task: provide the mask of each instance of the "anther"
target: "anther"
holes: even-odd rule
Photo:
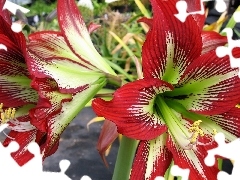
[[[3,106],[3,103],[0,103],[0,110],[2,113],[3,109],[2,111]]]
[[[197,140],[199,136],[203,137],[204,136],[204,132],[201,130],[199,126],[202,121],[200,120],[196,121],[192,124],[192,128],[191,126],[188,131],[191,133],[193,133],[191,137],[189,139],[191,140],[189,140],[190,142],[188,146],[191,146],[197,143]]]
[[[1,124],[2,124],[6,123],[12,119],[14,119],[16,111],[16,109],[14,108],[8,108],[4,110],[3,109],[3,103],[0,103],[0,114],[1,112],[0,117],[1,117],[0,121],[1,119]]]

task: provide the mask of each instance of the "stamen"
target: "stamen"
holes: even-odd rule
[[[202,131],[199,126],[202,121],[200,120],[196,121],[195,121],[192,126],[192,127],[189,128],[188,132],[193,133],[191,137],[189,138],[190,140],[190,142],[187,147],[191,147],[197,143],[197,140],[199,136],[203,137],[204,135],[203,129]]]
[[[16,109],[14,108],[10,108],[3,110],[3,103],[0,103],[0,113],[1,117],[0,121],[1,119],[1,124],[4,124],[8,122],[12,119],[14,119],[16,111]]]
[[[215,129],[213,129],[213,135],[215,136],[217,134],[217,130]]]

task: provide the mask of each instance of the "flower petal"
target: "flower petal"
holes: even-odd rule
[[[48,127],[47,138],[44,144],[42,145],[43,147],[42,151],[44,152],[43,157],[44,159],[51,151],[52,153],[52,149],[56,147],[56,145],[59,141],[60,136],[65,129],[70,123],[73,119],[85,106],[94,96],[105,84],[105,82],[99,83],[100,84],[96,84],[92,85],[83,91],[75,94],[72,98],[72,100],[68,102],[63,102],[62,105],[61,111],[57,114],[47,119]]]
[[[236,137],[240,137],[240,133],[239,129],[240,125],[240,109],[235,107],[226,112],[225,113],[211,116],[209,116],[209,120],[210,119],[215,122],[219,125],[225,130],[230,133],[236,136]]]
[[[230,142],[234,140],[240,136],[240,130],[239,132],[240,122],[240,109],[235,107],[224,113],[215,115],[207,116],[206,115],[207,120],[205,121],[204,119],[200,126],[204,133],[210,137],[211,137],[210,141],[213,141],[214,133],[213,129],[217,130],[216,131],[216,132],[220,132],[224,134],[227,142]]]
[[[188,6],[187,9],[188,12],[195,12],[203,10],[200,8],[204,8],[203,3],[202,1],[201,1],[185,0]],[[205,14],[196,13],[196,14],[191,15],[194,19],[198,25],[200,30],[202,30],[205,22]],[[200,4],[201,3],[203,4]]]
[[[3,144],[4,146],[8,146],[10,142],[15,141],[20,145],[20,148],[15,152],[11,154],[15,161],[21,166],[22,166],[25,164],[35,156],[27,150],[28,145],[32,142],[36,142],[40,147],[41,153],[43,153],[44,152],[44,154],[43,160],[48,156],[56,152],[57,148],[59,143],[57,142],[54,147],[51,148],[51,151],[48,152],[48,154],[46,153],[42,150],[45,148],[45,144],[44,143],[46,140],[46,133],[41,132],[36,129],[34,129],[34,130],[22,132],[13,131],[13,130],[7,135],[11,138],[8,138],[6,139]]]
[[[64,102],[68,102],[72,100],[72,95],[70,94],[63,94],[58,91],[58,89],[57,85],[53,80],[47,79],[40,79],[36,80],[36,78],[33,82],[33,86],[38,92],[39,96],[39,100],[37,106],[30,110],[31,123],[39,130],[43,132],[47,132],[48,126],[47,128],[48,120],[46,119],[49,119],[60,112],[62,107],[62,103]]]
[[[62,32],[67,43],[74,53],[81,58],[85,60],[90,65],[94,66],[103,71],[111,74],[115,74],[108,64],[107,63],[100,55],[96,50],[92,43],[88,30],[74,0],[66,0],[62,1],[59,1],[58,4],[57,8],[59,25]]]
[[[34,77],[41,78],[53,78],[57,83],[61,93],[74,93],[82,91],[87,88],[90,84],[93,84],[105,76],[102,72],[94,72],[91,70],[89,70],[74,62],[69,59],[64,59],[60,57],[57,57],[49,59],[45,59],[38,56],[33,52],[29,51],[27,56],[28,58],[28,65],[30,72]]]
[[[4,35],[8,37],[13,44],[15,44],[15,46],[19,48],[19,52],[20,50],[24,56],[25,55],[26,47],[26,43],[24,34],[22,32],[18,33],[15,33],[11,28],[11,21],[10,21],[6,20],[9,18],[9,20],[10,20],[10,16],[8,16],[8,12],[5,11],[7,10],[4,10],[6,17],[4,16],[5,17],[0,16],[0,22],[1,26],[0,31],[0,36]],[[2,9],[0,9],[1,10],[0,12],[2,12]]]
[[[10,17],[10,12],[8,10],[4,9],[3,8],[5,4],[6,0],[0,0],[0,8],[1,12],[0,10],[0,15],[4,20],[6,23],[11,24],[12,22],[11,18]],[[2,24],[1,22],[0,24]]]
[[[165,82],[158,79],[142,79],[124,85],[120,89],[116,90],[114,94],[114,98],[110,101],[105,101],[99,98],[94,99],[92,105],[93,109],[98,116],[102,116],[112,121],[116,124],[118,128],[118,132],[128,137],[141,140],[146,140],[153,139],[167,130],[161,117],[154,110],[154,102],[157,95],[166,91],[170,91],[173,87],[169,84]]]
[[[0,35],[0,44],[4,44],[7,48],[7,51],[3,49],[0,49],[0,85],[1,83],[0,90],[0,99],[1,103],[4,103],[4,106],[9,107],[14,107],[21,106],[28,103],[36,103],[37,101],[37,92],[30,87],[30,80],[28,76],[29,76],[26,65],[24,62],[24,58],[22,54],[20,49],[7,37],[4,35]]]
[[[167,144],[168,149],[172,152],[174,161],[174,164],[179,166],[179,167],[184,169],[189,168],[190,172],[189,179],[195,179],[204,180],[216,179],[218,171],[218,170],[215,166],[211,167],[206,166],[204,162],[204,158],[206,157],[207,153],[204,147],[205,146],[198,145],[191,150],[185,150],[178,146],[171,134],[170,132],[169,134]]]
[[[131,180],[142,179],[146,179],[153,180],[158,176],[164,176],[164,175],[170,164],[172,160],[172,156],[171,152],[167,149],[166,144],[165,145],[166,141],[167,134],[165,133],[152,140],[148,141],[140,141],[134,161],[130,177]]]
[[[233,108],[239,102],[240,96],[240,80],[238,76],[238,69],[230,67],[230,62],[228,57],[218,58],[215,52],[211,51],[195,60],[188,68],[182,77],[179,83],[179,88],[175,88],[172,92],[171,96],[180,97],[185,97],[177,100],[182,104],[189,110],[198,113],[208,115],[220,114],[225,112]],[[240,56],[240,51],[236,51],[233,55]]]
[[[37,131],[36,129],[33,130],[24,132],[10,131],[11,132],[7,135],[12,138],[7,138],[3,143],[4,146],[8,146],[8,144],[14,140],[15,141],[20,145],[19,150],[13,153],[12,152],[12,156],[17,163],[22,166],[23,165],[27,162],[34,157],[31,153],[27,151],[27,145],[31,142],[35,140]]]
[[[108,120],[105,120],[103,125],[102,128],[98,141],[97,146],[97,150],[98,150],[101,157],[105,164],[106,165],[108,166],[108,164],[105,157],[105,153],[110,146],[118,136],[120,134],[118,134],[116,125],[112,122]]]
[[[175,6],[176,1],[161,1],[151,0],[154,14],[153,15],[152,26],[147,35],[147,37],[142,49],[143,65],[143,71],[144,77],[149,78],[149,77],[158,78],[166,81],[175,85],[178,81],[180,76],[191,62],[201,54],[202,45],[201,34],[200,30],[194,19],[189,17],[184,24],[173,15],[177,13]],[[189,34],[188,36],[185,34]]]
[[[203,44],[202,53],[200,54],[204,54],[212,50],[214,50],[219,46],[224,46],[228,41],[227,42],[227,37],[225,36],[221,36],[220,34],[213,31],[203,31],[202,34],[202,40]]]
[[[85,60],[80,58],[72,52],[61,33],[53,31],[44,31],[35,33],[29,35],[29,39],[28,50],[40,57],[44,57],[45,61],[46,60],[54,58],[69,59],[74,62],[86,68],[87,69],[97,70],[98,69],[94,66],[90,65]]]

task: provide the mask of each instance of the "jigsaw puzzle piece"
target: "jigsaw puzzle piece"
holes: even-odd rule
[[[200,0],[201,8],[199,11],[187,12],[187,8],[188,6],[186,2],[187,1],[177,1],[176,4],[176,9],[178,10],[178,14],[174,14],[174,16],[180,20],[181,22],[185,22],[185,21],[187,17],[188,16],[192,14],[199,14],[203,15],[204,13],[204,8],[203,4],[204,0]]]
[[[220,13],[222,13],[227,10],[227,6],[224,0],[217,0],[216,2],[215,9]]]
[[[233,19],[234,17],[235,22],[238,22],[236,23],[240,22],[240,12],[238,11],[237,13],[236,11],[233,15]]]
[[[84,175],[80,180],[93,180],[88,176]],[[163,178],[163,180],[164,180],[164,179]]]
[[[161,176],[157,176],[154,180],[165,180],[165,178]]]
[[[176,2],[176,9],[178,10],[178,14],[174,14],[176,18],[178,18],[181,22],[185,22],[186,19],[189,14],[188,12],[187,14],[187,3],[184,1],[180,1]]]
[[[216,55],[221,58],[227,55],[229,56],[230,64],[231,68],[240,68],[240,58],[235,58],[232,53],[233,49],[237,47],[240,48],[240,42],[239,38],[238,40],[233,40],[232,38],[233,34],[233,30],[230,28],[226,28],[221,32],[225,32],[227,35],[228,42],[228,46],[220,46],[216,48]],[[239,72],[239,78],[240,76],[240,70]]]
[[[179,165],[174,165],[171,167],[171,171],[170,171],[173,176],[180,176],[181,178],[181,180],[188,180],[190,171],[189,169],[183,169],[178,166]]]
[[[220,156],[234,161],[233,166],[232,174],[230,176],[228,173],[221,171],[218,173],[217,178],[219,180],[238,180],[240,176],[240,170],[239,172],[240,166],[240,158],[238,152],[240,148],[240,140],[239,138],[231,142],[227,143],[225,143],[225,137],[223,133],[217,133],[214,138],[218,145],[218,147],[212,149],[207,151],[208,153],[208,154],[204,160],[206,165],[209,166],[213,166],[215,163],[215,156],[218,155]]]

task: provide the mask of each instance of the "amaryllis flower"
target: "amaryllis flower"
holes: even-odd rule
[[[216,43],[223,43],[224,38],[218,38],[220,35],[213,33],[202,32],[200,24],[195,21],[193,17],[189,16],[183,24],[173,15],[177,13],[175,6],[176,1],[151,0],[153,11],[153,19],[147,22],[151,25],[142,49],[142,58],[143,74],[144,78],[124,85],[115,92],[112,100],[108,101],[98,98],[94,100],[92,105],[94,110],[98,116],[102,116],[113,122],[117,125],[118,132],[126,136],[140,141],[133,164],[131,174],[131,179],[153,179],[157,176],[163,176],[172,161],[183,169],[190,168],[190,175],[189,179],[205,179],[203,180],[216,179],[218,171],[216,167],[207,167],[204,162],[207,149],[213,146],[213,137],[216,132],[223,132],[229,142],[240,135],[240,110],[234,106],[240,102],[240,80],[238,76],[238,70],[230,68],[230,62],[228,57],[218,58],[215,53]],[[239,57],[240,51],[235,51],[234,56]]]
[[[108,79],[112,82],[119,81],[115,79],[115,73],[111,68],[95,49],[91,41],[89,33],[97,27],[99,27],[92,24],[87,28],[79,11],[74,0],[59,0],[57,5],[58,19],[61,32],[51,31],[45,31],[39,32],[29,35],[29,43],[27,47],[28,51],[27,56],[27,62],[30,73],[33,79],[32,83],[32,87],[38,91],[39,99],[37,106],[31,110],[30,115],[32,119],[31,123],[43,132],[47,132],[46,148],[41,150],[44,154],[51,150],[59,140],[61,134],[67,126],[80,111],[96,94],[107,82]]]
[[[8,10],[2,10],[5,0],[1,0],[0,3],[0,43],[1,47],[0,52],[0,103],[2,103],[3,107],[1,107],[1,124],[9,123],[8,129],[11,129],[9,133],[4,142],[4,145],[8,145],[10,141],[14,140],[19,143],[20,147],[18,151],[13,154],[14,159],[21,165],[25,163],[34,156],[27,151],[26,147],[31,141],[35,141],[39,143],[43,138],[44,134],[31,124],[29,114],[29,110],[37,104],[38,98],[37,90],[36,92],[30,85],[31,81],[27,68],[25,61],[26,47],[26,42],[23,33],[17,33],[12,31],[11,26],[11,21]],[[9,118],[4,111],[10,108],[14,109],[16,111],[15,116]]]

